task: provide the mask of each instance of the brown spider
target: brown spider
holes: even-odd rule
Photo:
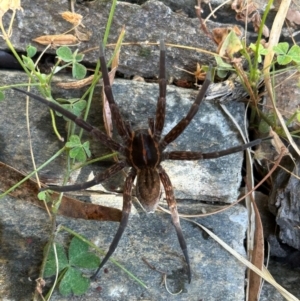
[[[171,182],[167,174],[160,163],[165,160],[195,160],[216,158],[233,153],[238,152],[261,143],[261,139],[256,140],[249,143],[224,150],[218,152],[206,153],[187,151],[178,151],[164,152],[166,146],[175,140],[184,131],[198,111],[201,102],[211,82],[210,76],[211,70],[207,73],[205,81],[195,100],[186,116],[163,137],[161,135],[164,125],[165,119],[166,97],[166,84],[167,86],[165,67],[165,45],[162,39],[160,45],[159,95],[157,103],[156,114],[155,118],[149,118],[148,122],[149,126],[148,129],[141,129],[134,131],[130,127],[129,123],[125,123],[122,118],[118,107],[114,99],[110,83],[102,45],[100,45],[100,60],[105,94],[109,103],[112,114],[117,130],[123,141],[123,145],[115,141],[107,135],[83,120],[58,105],[32,93],[15,88],[13,89],[26,94],[31,97],[45,104],[52,109],[60,113],[74,122],[79,126],[89,132],[101,142],[102,144],[119,153],[123,158],[120,162],[116,163],[102,173],[96,175],[94,179],[85,183],[66,186],[48,187],[52,190],[62,192],[79,190],[88,188],[104,181],[117,173],[127,166],[131,167],[124,184],[122,217],[119,227],[106,255],[92,278],[96,278],[100,270],[114,252],[123,233],[127,225],[132,203],[131,193],[134,180],[137,176],[136,190],[138,199],[147,212],[153,212],[157,208],[160,196],[161,188],[161,182],[166,194],[166,198],[178,239],[187,264],[187,271],[189,283],[191,280],[191,272],[189,258],[186,243],[181,229],[176,202]]]

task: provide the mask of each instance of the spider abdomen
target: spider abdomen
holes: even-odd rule
[[[148,212],[153,212],[155,211],[159,201],[161,190],[161,184],[159,174],[156,168],[145,168],[147,169],[142,169],[138,171],[137,175],[136,192],[137,197],[144,209]]]

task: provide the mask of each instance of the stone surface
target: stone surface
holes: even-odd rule
[[[109,274],[103,273],[98,281],[94,283],[85,297],[79,297],[72,300],[120,300],[137,299],[143,296],[151,300],[156,300],[161,296],[168,298],[164,288],[158,288],[162,276],[148,268],[141,260],[137,263],[137,259],[144,256],[159,269],[166,270],[169,276],[168,284],[171,290],[176,292],[183,287],[184,293],[178,296],[176,300],[190,300],[202,296],[207,300],[216,300],[222,296],[222,300],[232,300],[234,291],[234,300],[244,300],[244,267],[211,240],[203,237],[199,230],[187,222],[182,221],[182,225],[188,245],[192,264],[193,282],[189,286],[186,282],[185,265],[173,226],[169,217],[163,214],[145,215],[137,206],[131,215],[130,224],[114,256],[145,281],[149,287],[147,292],[110,264],[105,267],[109,269]],[[0,249],[6,262],[2,269],[3,281],[0,291],[10,300],[20,300],[20,283],[24,283],[26,291],[22,290],[22,296],[28,299],[32,291],[42,257],[42,251],[51,229],[46,214],[28,204],[7,197],[1,201],[0,215],[3,232],[1,245],[8,247]],[[32,170],[28,145],[27,131],[25,125],[25,104],[24,97],[7,89],[6,100],[1,103],[1,160],[17,168],[28,172]],[[171,146],[177,149],[201,149],[205,151],[212,151],[239,143],[238,136],[227,117],[220,112],[216,104],[205,101],[194,123],[188,129],[185,135]],[[234,193],[226,201],[232,201],[238,191],[240,176],[242,153],[236,157],[228,156],[220,160],[207,160],[202,168],[201,162],[193,163],[188,169],[189,173],[197,169],[197,182],[206,181],[211,200],[221,202],[229,192]],[[129,118],[134,126],[140,126],[140,119],[147,120],[146,116],[154,112],[158,89],[156,84],[127,83],[121,80],[114,85],[115,96],[120,105],[125,119]],[[31,100],[30,107],[31,133],[34,153],[39,166],[64,145],[52,133],[48,109],[36,102]],[[245,209],[240,205],[223,214],[199,220],[244,255],[243,239],[245,235],[247,215]],[[203,197],[199,196],[199,189],[195,182],[196,175],[189,181],[180,179],[180,175],[188,172],[184,163],[180,168],[175,164],[168,166],[166,163],[165,167],[175,185],[175,191],[181,213],[211,211],[213,209],[198,202],[204,199],[208,200],[206,193]],[[114,235],[117,227],[117,223],[93,223],[86,221],[59,218],[59,222],[86,236],[106,250]],[[189,108],[194,92],[175,88],[169,86],[166,131]],[[42,179],[59,179],[63,176],[64,155],[43,170]],[[20,72],[8,72],[1,79],[1,84],[18,83],[25,81],[25,75]],[[99,95],[95,95],[90,120],[94,125],[101,119]],[[100,192],[92,192],[86,199],[111,205],[110,198]],[[221,186],[212,186],[218,174],[227,181],[226,190],[221,197],[211,193],[225,188]],[[101,171],[105,166],[98,165],[82,169],[77,181],[85,180],[92,170]],[[54,83],[65,79],[55,77],[53,87],[53,96],[67,96],[67,92],[57,91]],[[91,141],[93,155],[105,152],[95,141]],[[243,111],[242,106],[233,106],[232,110],[240,121]],[[59,130],[64,134],[64,121],[58,117]],[[121,202],[121,195],[116,195],[114,199],[120,208]],[[228,170],[230,176],[221,173],[230,166],[236,171]],[[65,300],[56,293],[52,300]],[[234,185],[228,179],[233,179],[233,175],[237,176]],[[205,180],[203,176],[207,177],[211,171],[212,175]],[[212,283],[216,289],[211,291]],[[99,285],[103,290],[98,292]],[[202,175],[201,168],[206,171]],[[228,263],[224,270],[224,262]]]
[[[56,291],[51,299],[56,301],[69,300],[155,300],[197,300],[202,299],[211,301],[216,300],[244,300],[244,278],[245,268],[215,242],[190,223],[182,220],[182,226],[188,245],[192,268],[192,284],[187,284],[185,265],[173,226],[169,216],[160,213],[148,215],[138,210],[137,214],[131,215],[128,227],[113,257],[121,264],[136,276],[146,283],[148,290],[144,289],[131,279],[122,271],[110,262],[106,264],[107,273],[101,272],[97,281],[93,282],[88,292],[83,296],[79,297],[71,296],[67,298],[60,296]],[[42,257],[42,251],[50,232],[51,224],[47,215],[37,208],[30,206],[22,201],[17,201],[7,197],[0,202],[1,238],[1,244],[0,295],[7,301],[26,301],[31,299]],[[245,208],[237,206],[217,216],[199,219],[199,222],[209,228],[221,238],[244,255],[243,243],[246,227],[244,221],[247,215]],[[68,227],[93,241],[102,249],[107,250],[117,228],[117,223],[98,223],[87,221],[66,219],[59,216],[57,223]],[[160,274],[152,270],[143,262],[142,256],[158,269],[166,272],[168,276],[167,280],[169,289],[175,293],[182,289],[182,293],[176,296],[171,296],[161,284],[162,278]],[[57,235],[59,240],[62,234],[68,242],[68,237],[65,233]]]
[[[185,265],[170,218],[164,214],[146,215],[138,208],[133,210],[128,228],[114,257],[124,264],[145,281],[150,289],[146,291],[110,263],[107,264],[108,274],[102,273],[100,278],[83,297],[69,297],[70,300],[169,300],[244,300],[244,268],[214,242],[201,234],[198,229],[183,220],[182,225],[190,253],[193,277],[192,284],[188,285],[184,274]],[[177,1],[172,9],[156,1],[149,1],[141,6],[118,2],[108,42],[114,44],[122,27],[126,26],[125,42],[134,42],[122,47],[119,70],[127,77],[140,75],[151,78],[158,75],[158,46],[149,46],[146,41],[157,42],[161,34],[165,35],[166,42],[171,44],[186,45],[211,51],[217,48],[199,29],[199,21],[173,12],[181,7]],[[1,242],[0,253],[0,296],[10,301],[29,300],[33,291],[42,257],[42,250],[50,235],[50,222],[42,211],[23,202],[7,197],[0,201]],[[165,166],[173,182],[181,213],[211,211],[213,206],[205,206],[200,201],[223,201],[230,202],[235,199],[239,183],[241,155],[232,155],[228,158],[185,164],[171,164],[166,162]],[[38,46],[31,40],[40,35],[65,33],[71,26],[61,19],[59,13],[69,9],[69,0],[35,1],[23,0],[24,13],[18,11],[11,40],[18,51],[24,51],[26,45],[33,43],[41,52],[45,46]],[[25,106],[21,97],[8,92],[6,101],[1,103],[0,160],[26,172],[32,171],[25,121]],[[202,106],[197,121],[182,138],[169,147],[195,150],[212,151],[225,148],[239,142],[238,135],[232,125],[214,103],[208,102]],[[149,113],[148,103],[154,108],[157,86],[120,82],[114,88],[118,101],[124,109],[122,113],[136,124]],[[47,108],[32,101],[30,114],[33,148],[38,166],[64,145],[53,135]],[[245,234],[247,216],[243,207],[237,206],[225,213],[199,220],[244,255],[243,241]],[[87,30],[92,32],[92,39],[77,46],[81,50],[98,47],[100,31],[103,36],[110,8],[110,2],[95,1],[86,5],[76,5],[75,10],[84,16],[83,22]],[[193,79],[190,75],[175,68],[179,67],[191,71],[195,70],[196,63],[207,64],[213,59],[204,53],[167,46],[167,67],[168,77]],[[60,217],[58,221],[91,239],[106,250],[115,233],[118,224],[66,219]],[[167,129],[186,111],[195,92],[181,91],[170,87],[168,102],[169,108]],[[41,172],[42,181],[61,182],[65,158],[62,156]],[[161,276],[147,267],[140,259],[144,255],[156,268],[166,270],[169,276],[168,283],[173,293],[183,287],[183,294],[170,297],[160,285]],[[93,201],[120,207],[122,198],[119,194],[99,196],[98,192],[91,192],[83,198]],[[209,30],[229,22],[235,23],[234,14],[228,6],[217,14],[219,23],[208,22]],[[295,294],[299,293],[293,277],[299,280],[299,275],[291,272],[289,280],[280,279],[282,266],[277,265],[276,278]],[[84,181],[94,170],[98,172],[105,169],[110,162],[95,165],[80,172],[77,181]],[[0,87],[6,78],[12,83],[25,81],[21,73],[5,73],[1,70]],[[94,101],[90,118],[91,124],[100,124],[99,102]],[[275,291],[267,286],[263,293],[263,300],[280,299]],[[99,53],[95,50],[86,54],[85,61],[95,65]],[[109,152],[92,141],[93,157]],[[193,7],[185,1],[183,11],[193,17]],[[68,96],[68,92],[58,91],[53,87],[54,96]],[[123,181],[118,177],[113,187],[119,191]],[[242,107],[230,108],[239,114],[237,118],[241,121]],[[66,300],[56,292],[52,300]],[[58,121],[59,130],[64,133],[64,122]],[[73,90],[72,97],[81,95],[82,91]],[[138,94],[139,100],[132,100],[131,93]],[[9,17],[8,13],[4,18],[4,24],[8,25]],[[7,49],[2,39],[0,45],[1,50]],[[111,47],[107,47],[107,58],[111,53]],[[213,6],[222,2],[212,1]],[[222,187],[227,184],[225,195]],[[209,11],[204,4],[205,15]],[[195,180],[203,186],[195,185]],[[221,125],[220,120],[228,122]],[[108,183],[106,187],[110,188],[112,184]],[[235,170],[228,169],[235,165]],[[49,53],[55,53],[52,48]],[[129,95],[127,100],[122,98]]]
[[[278,209],[276,221],[280,228],[279,236],[283,243],[285,243],[299,250],[300,250],[300,231],[299,227],[300,219],[299,193],[299,187],[300,183],[298,178],[291,176],[286,186],[283,190],[278,190],[276,197],[277,202],[276,203]],[[299,159],[295,163],[296,165],[292,172],[297,175],[299,168]]]
[[[215,43],[206,35],[199,30],[199,20],[174,13],[171,9],[160,2],[151,0],[140,6],[118,1],[110,32],[108,43],[116,43],[118,37],[123,26],[125,26],[126,32],[124,43],[131,43],[123,46],[120,55],[120,64],[118,70],[128,77],[135,75],[151,78],[158,75],[158,64],[159,50],[157,46],[151,46],[146,43],[157,43],[161,35],[165,37],[166,43],[190,46],[198,50],[188,50],[172,46],[172,51],[167,51],[167,70],[170,77],[194,79],[191,75],[177,68],[177,67],[193,72],[196,68],[196,63],[206,64],[215,62],[212,56],[201,52],[201,49],[211,51],[216,50]],[[47,35],[62,34],[73,27],[61,18],[60,13],[69,10],[69,0],[38,1],[33,7],[31,1],[25,0],[21,2],[24,12],[18,11],[14,25],[11,40],[17,51],[23,52],[28,43],[38,47],[38,51],[43,51],[46,47],[31,41],[37,37]],[[74,49],[79,48],[79,51],[90,49],[95,50],[86,52],[84,61],[94,65],[99,57],[98,49],[100,33],[103,37],[112,2],[102,1],[95,1],[87,5],[79,5],[74,8],[83,16],[84,30],[92,32],[91,40],[75,45]],[[113,47],[107,47],[107,57],[111,56]],[[3,17],[7,25],[9,21],[9,13]],[[213,28],[217,27],[218,23],[210,22],[209,26]],[[48,53],[55,53],[55,49],[48,49]]]
[[[240,171],[243,157],[242,152],[216,159],[193,161],[164,161],[163,166],[169,174],[175,190],[176,199],[192,199],[210,202],[231,203],[237,198],[241,177]],[[237,131],[229,119],[220,109],[218,105],[212,101],[202,101],[199,112],[183,134],[170,145],[167,150],[186,150],[206,152],[212,152],[225,149],[242,144]],[[117,80],[113,87],[115,97],[120,106],[121,112],[125,120],[129,120],[134,128],[147,127],[148,117],[154,116],[158,92],[158,85],[131,81]],[[1,130],[2,134],[3,152],[2,161],[22,170],[31,170],[30,163],[30,154],[25,145],[28,143],[26,128],[20,129],[22,117],[25,126],[24,109],[24,100],[15,103],[14,107],[2,102],[3,126]],[[57,141],[53,135],[49,136],[47,131],[52,132],[50,122],[44,127],[45,120],[49,118],[44,116],[48,110],[34,100],[31,104],[32,137],[33,149],[38,165],[42,164],[44,158],[50,157],[64,144]],[[188,111],[197,93],[198,92],[169,86],[167,92],[167,102],[166,121],[163,134],[167,133]],[[63,156],[48,166],[44,173],[48,178],[63,176],[64,171],[61,167],[64,160]],[[232,103],[227,106],[242,128],[244,109],[243,104]],[[22,82],[22,73],[8,73],[5,78],[9,82],[13,81]],[[92,151],[94,156],[104,152],[98,149],[101,145],[96,141],[92,141]],[[16,99],[25,97],[18,93],[7,90],[7,99],[11,98]],[[83,171],[85,175],[79,176],[79,181],[85,181],[89,173]],[[91,116],[91,124],[99,124],[100,120],[96,120]],[[5,135],[10,137],[10,146],[6,143]],[[95,101],[92,108],[100,107],[100,103]],[[13,144],[24,145],[24,151],[21,147],[15,148]],[[100,95],[95,95],[95,100],[99,99]],[[63,129],[62,123],[59,129]],[[43,147],[41,152],[41,143]]]

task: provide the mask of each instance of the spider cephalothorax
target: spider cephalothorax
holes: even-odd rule
[[[113,96],[109,78],[102,45],[100,45],[100,60],[104,86],[104,90],[112,113],[112,117],[119,135],[122,138],[123,144],[118,143],[107,135],[91,125],[55,103],[47,100],[32,93],[15,88],[14,89],[40,101],[52,109],[62,114],[90,133],[99,140],[99,142],[113,150],[118,151],[123,159],[113,165],[104,172],[96,175],[94,179],[86,183],[57,187],[51,187],[52,190],[63,192],[84,189],[95,185],[109,178],[127,166],[131,167],[124,182],[122,218],[119,227],[107,253],[93,277],[94,279],[100,270],[114,252],[123,233],[126,227],[132,204],[131,197],[131,193],[134,180],[137,176],[137,196],[146,211],[150,212],[155,210],[158,204],[161,192],[161,183],[165,191],[166,198],[171,214],[173,224],[175,228],[181,248],[183,252],[187,265],[187,271],[189,282],[191,281],[191,271],[186,243],[182,232],[172,185],[170,180],[167,174],[161,165],[162,160],[195,160],[216,158],[240,151],[252,146],[259,144],[262,140],[256,140],[246,144],[217,152],[210,153],[206,153],[187,151],[178,151],[164,152],[166,146],[177,138],[186,128],[197,112],[211,81],[209,71],[200,91],[186,116],[163,137],[161,135],[164,125],[165,119],[166,97],[166,84],[167,86],[165,67],[165,45],[163,40],[160,40],[160,46],[159,94],[158,98],[155,118],[149,118],[148,123],[148,129],[132,131],[129,124],[124,122]]]

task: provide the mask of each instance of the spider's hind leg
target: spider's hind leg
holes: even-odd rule
[[[91,279],[96,279],[100,270],[108,260],[110,257],[114,252],[117,247],[119,242],[126,227],[128,222],[129,215],[131,210],[132,202],[132,197],[131,193],[133,182],[136,176],[136,171],[132,169],[129,173],[125,181],[124,187],[123,198],[123,202],[122,217],[116,234],[111,244],[107,253],[93,276],[91,276]]]
[[[190,264],[187,247],[183,234],[180,223],[179,215],[178,214],[176,202],[171,182],[167,174],[164,169],[163,169],[160,165],[159,170],[160,179],[164,187],[166,195],[166,197],[169,209],[171,213],[172,221],[176,231],[179,243],[185,258],[187,265],[187,270],[189,284],[191,281],[191,271]]]

